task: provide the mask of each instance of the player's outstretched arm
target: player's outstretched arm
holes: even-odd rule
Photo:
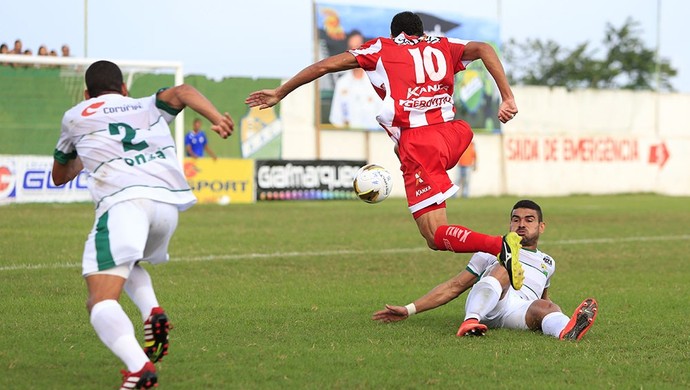
[[[502,101],[499,107],[498,114],[498,118],[502,123],[506,123],[516,115],[518,111],[511,88],[508,81],[502,64],[496,52],[492,46],[484,42],[470,41],[465,47],[462,57],[463,60],[472,60],[481,59],[489,73],[491,74],[496,83],[500,93]]]
[[[433,309],[443,305],[455,299],[472,286],[477,280],[476,276],[467,270],[463,271],[451,279],[438,285],[426,294],[413,302],[417,313],[419,313]],[[372,320],[383,322],[394,322],[403,320],[408,318],[410,314],[407,307],[390,305],[386,304],[385,309],[375,312],[372,316]]]
[[[275,89],[262,90],[253,92],[245,99],[245,103],[252,107],[258,107],[262,109],[268,108],[274,106],[290,93],[299,87],[303,85],[311,82],[326,74],[355,68],[360,67],[354,55],[348,52],[344,52],[327,58],[317,62],[303,69],[290,79],[284,84]]]
[[[228,112],[221,114],[213,104],[202,94],[195,88],[187,84],[183,84],[159,92],[158,98],[174,108],[181,109],[188,107],[199,113],[212,123],[211,130],[217,133],[221,138],[225,139],[232,135],[234,128],[234,123]]]
[[[389,322],[394,322],[403,320],[409,317],[408,311],[406,307],[390,305],[386,304],[385,309],[375,312],[372,317],[372,320],[388,323]]]

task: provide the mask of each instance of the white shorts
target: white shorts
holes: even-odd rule
[[[486,315],[486,317],[481,322],[491,328],[526,329],[528,329],[525,318],[527,310],[534,301],[527,300],[521,297],[511,288],[509,288],[504,298],[500,300],[494,309]]]
[[[147,261],[153,264],[167,262],[169,257],[167,251],[170,240],[176,228],[178,220],[178,210],[177,206],[148,199],[135,199],[117,203],[95,221],[94,226],[87,239],[82,260],[83,268],[82,274],[87,275],[91,273],[110,269],[117,266],[127,264],[130,270],[137,261]]]

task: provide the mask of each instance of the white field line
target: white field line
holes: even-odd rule
[[[223,261],[281,258],[302,257],[337,256],[345,256],[369,254],[383,254],[412,253],[430,251],[425,247],[416,247],[414,248],[398,248],[375,250],[343,250],[321,251],[291,252],[258,253],[240,254],[215,255],[181,258],[173,258],[170,262],[186,262]],[[690,235],[678,235],[674,236],[646,236],[611,238],[602,238],[580,239],[549,241],[542,241],[541,246],[573,245],[592,244],[602,244],[619,243],[641,241],[671,241],[690,240]],[[50,263],[28,264],[20,264],[0,266],[0,272],[22,270],[40,270],[49,269],[80,268],[82,263],[72,262],[66,263]]]

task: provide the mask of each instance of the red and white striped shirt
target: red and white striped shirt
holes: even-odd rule
[[[395,38],[378,38],[370,40],[358,48],[348,51],[355,56],[361,68],[365,70],[373,86],[384,102],[376,120],[386,129],[393,140],[398,142],[400,129],[412,128],[451,121],[455,118],[455,109],[453,97],[455,74],[463,70],[470,61],[461,61],[466,44],[470,41],[451,38],[430,36],[414,37],[402,33]]]

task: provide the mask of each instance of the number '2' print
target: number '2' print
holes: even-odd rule
[[[143,150],[149,146],[147,142],[143,141],[136,143],[132,143],[132,141],[136,135],[136,131],[132,127],[125,123],[109,123],[109,133],[112,135],[118,135],[124,132],[124,136],[122,139],[123,148],[125,152],[132,150],[139,151]]]

